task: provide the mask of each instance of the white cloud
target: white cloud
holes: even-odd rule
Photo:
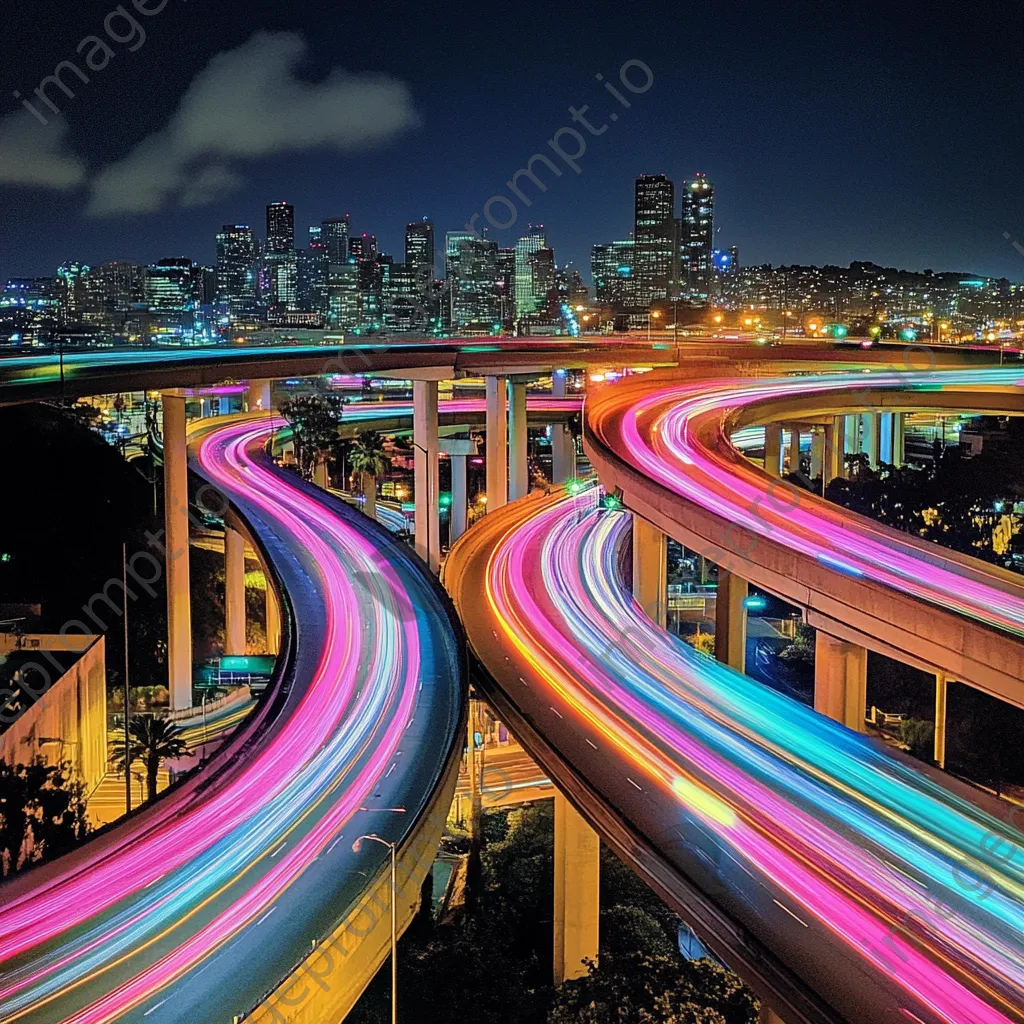
[[[103,169],[94,179],[88,212],[93,216],[153,212],[174,201],[183,206],[199,206],[238,188],[242,181],[229,162],[320,148],[344,151],[380,144],[417,125],[418,119],[406,84],[384,75],[352,75],[338,68],[314,85],[297,79],[294,73],[306,50],[304,39],[292,33],[260,33],[238,48],[215,56],[193,81],[167,125],[138,144],[124,159]]]
[[[50,116],[48,125],[40,124],[28,111],[16,111],[0,121],[0,183],[11,185],[36,186],[59,190],[67,190],[81,183],[85,176],[85,167],[82,161],[65,150],[64,143],[67,127],[63,118]]]

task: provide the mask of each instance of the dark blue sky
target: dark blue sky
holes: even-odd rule
[[[1024,280],[1024,261],[1003,234],[1024,241],[1020,45],[1024,35],[1024,6],[1017,0],[968,3],[653,3],[357,4],[328,0],[297,2],[169,0],[163,12],[144,21],[148,39],[134,54],[113,44],[117,56],[64,104],[68,148],[85,162],[85,182],[64,191],[0,184],[0,276],[50,273],[60,260],[153,259],[176,254],[213,262],[213,235],[223,222],[249,222],[263,231],[263,206],[276,198],[295,202],[299,227],[350,211],[355,230],[376,232],[383,249],[401,257],[403,224],[430,214],[439,231],[462,227],[525,161],[570,120],[567,108],[588,103],[597,125],[613,110],[622,116],[589,144],[578,175],[566,170],[508,232],[491,234],[504,244],[531,218],[546,223],[559,263],[571,258],[587,270],[590,243],[625,236],[632,226],[632,180],[638,172],[665,172],[677,181],[701,169],[715,182],[720,244],[739,244],[743,262],[839,262],[862,258],[912,268],[967,270]],[[91,177],[166,125],[190,83],[215,55],[244,45],[258,29],[297,32],[310,44],[299,76],[317,83],[333,69],[384,74],[405,83],[419,126],[394,132],[384,144],[348,151],[317,145],[227,161],[239,188],[207,205],[183,208],[173,201],[156,213],[87,217]],[[90,33],[99,33],[113,2],[43,0],[5,10],[2,75],[9,111],[44,133],[11,95],[15,88],[27,94]],[[655,84],[625,111],[594,77],[617,81],[620,65],[633,58],[651,66]]]

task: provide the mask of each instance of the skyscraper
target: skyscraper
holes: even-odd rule
[[[248,225],[224,225],[216,237],[216,261],[217,303],[233,317],[254,315],[256,305],[256,246],[252,230]]]
[[[361,306],[359,284],[359,268],[354,257],[342,263],[333,263],[329,264],[328,283],[328,323],[333,327],[344,329],[358,328],[361,321]]]
[[[446,276],[450,290],[448,316],[451,329],[457,331],[470,331],[474,333],[492,333],[500,322],[500,303],[498,289],[497,243],[468,232],[447,232],[446,237]]]
[[[433,279],[433,272],[435,252],[433,223],[425,217],[422,221],[409,223],[406,228],[405,239],[405,263],[415,273],[425,267],[429,267],[429,278],[424,274],[424,287],[428,279]]]
[[[635,306],[641,310],[648,310],[652,303],[670,298],[674,289],[675,244],[674,185],[664,174],[638,176],[635,187],[635,217],[633,273]]]
[[[142,265],[126,261],[112,261],[92,268],[83,276],[82,283],[85,297],[82,310],[81,321],[103,334],[114,335],[123,327],[126,313],[134,306],[138,306],[145,301],[146,270]]]
[[[624,312],[627,308],[636,305],[633,294],[634,240],[626,240],[594,245],[591,251],[591,273],[595,287],[595,297],[598,302],[612,306],[616,312]]]
[[[267,206],[266,212],[267,228],[267,240],[266,253],[279,255],[293,252],[295,245],[294,220],[294,208],[291,204],[284,202],[279,202]]]
[[[679,275],[681,298],[694,305],[706,305],[711,289],[712,274],[714,187],[703,174],[698,173],[693,180],[683,182],[681,215],[679,223]]]
[[[536,311],[551,314],[551,294],[556,288],[556,269],[553,249],[545,247],[539,249],[532,253],[529,259],[532,280],[531,285]]]
[[[535,226],[531,224],[526,234],[518,239],[515,248],[515,310],[516,320],[521,319],[536,311],[539,307],[540,301],[534,290],[534,276],[531,261],[532,255],[539,250],[547,247],[547,240],[543,225]]]
[[[509,332],[513,330],[516,316],[515,297],[515,248],[499,248],[497,254],[497,280],[500,320],[504,331]]]
[[[346,214],[343,218],[337,218],[327,219],[322,222],[321,241],[327,246],[328,263],[338,265],[346,263],[349,257],[350,215]]]

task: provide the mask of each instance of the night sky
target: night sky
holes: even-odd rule
[[[579,174],[538,169],[551,188],[543,195],[524,182],[534,208],[519,203],[517,224],[490,236],[508,245],[531,220],[545,223],[559,263],[573,259],[589,277],[589,245],[625,236],[632,226],[632,184],[637,172],[667,173],[676,181],[703,170],[717,186],[718,243],[739,245],[743,263],[872,260],[888,265],[969,271],[1024,280],[1024,259],[1003,235],[1024,241],[1021,42],[1024,38],[1024,5],[1018,0],[972,3],[643,3],[377,4],[314,0],[171,0],[150,18],[131,11],[148,36],[142,45],[123,19],[112,24],[125,43],[109,40],[103,26],[113,0],[42,0],[5,9],[0,125],[0,277],[52,273],[61,260],[154,259],[181,254],[212,264],[215,232],[223,222],[251,223],[263,235],[265,203],[283,198],[295,203],[300,246],[308,224],[351,212],[355,232],[376,232],[382,249],[401,259],[404,223],[430,215],[438,232],[462,228],[527,160],[571,120],[567,107],[589,104],[591,124],[609,129],[588,139]],[[42,126],[11,94],[30,94],[62,59],[85,64],[75,47],[90,33],[104,38],[115,55],[84,84],[65,74],[77,98],[50,91],[67,120]],[[642,60],[655,75],[649,92],[631,97],[618,82],[621,65]],[[594,77],[600,72],[633,102],[627,111]],[[161,0],[136,0],[154,10]]]

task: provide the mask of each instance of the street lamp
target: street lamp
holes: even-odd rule
[[[660,312],[656,311],[649,311],[648,322],[647,326],[648,328],[648,335],[647,339],[649,343],[652,340],[651,335],[651,322],[652,318],[656,319],[660,317]]]
[[[374,841],[390,849],[391,867],[391,933],[392,983],[391,1014],[392,1024],[397,1024],[397,922],[396,905],[397,899],[396,844],[371,833],[358,837],[353,844],[353,852],[359,853],[363,840]]]

